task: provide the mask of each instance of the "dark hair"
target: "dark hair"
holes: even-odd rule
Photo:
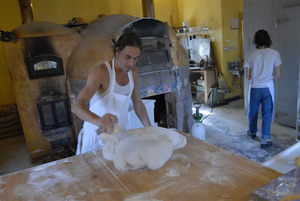
[[[254,38],[254,43],[256,46],[256,48],[261,47],[268,47],[269,49],[270,45],[271,47],[272,41],[267,31],[265,30],[259,30],[255,33]]]
[[[142,43],[140,39],[137,35],[137,34],[133,32],[129,32],[121,35],[118,40],[115,44],[113,48],[114,54],[118,51],[122,51],[126,46],[130,46],[137,47],[142,51],[143,47]]]

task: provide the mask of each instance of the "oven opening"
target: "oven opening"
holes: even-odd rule
[[[150,96],[152,97],[142,98],[145,99],[150,99],[155,100],[154,107],[154,122],[156,122],[158,127],[163,127],[167,128],[168,127],[166,117],[166,109],[165,94],[158,94],[160,95]]]
[[[60,97],[44,97],[38,102],[36,104],[37,109],[40,122],[41,130],[45,131],[46,130],[50,130],[67,126],[71,125],[71,121],[68,106],[68,102],[66,98],[64,97],[58,96]]]

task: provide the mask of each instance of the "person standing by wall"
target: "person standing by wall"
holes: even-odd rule
[[[259,107],[261,104],[262,114],[261,142],[260,148],[263,149],[270,147],[273,145],[270,134],[271,128],[271,123],[274,119],[274,81],[280,77],[281,72],[280,70],[282,62],[279,52],[275,50],[270,48],[272,41],[267,31],[265,30],[258,30],[254,36],[254,44],[256,45],[256,49],[250,52],[245,59],[244,66],[246,70],[246,77],[250,80],[248,120],[249,122],[249,127],[247,133],[252,139],[256,138],[256,134],[258,130],[257,125]]]

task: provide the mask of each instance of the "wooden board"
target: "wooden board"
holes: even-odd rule
[[[249,200],[251,192],[278,177],[282,174],[257,163],[234,154],[211,144],[206,143],[186,134],[188,141],[187,146],[181,149],[175,150],[171,159],[161,168],[155,171],[145,169],[134,171],[120,172],[115,169],[113,163],[104,159],[100,150],[64,159],[27,169],[16,173],[5,175],[0,177],[0,200],[72,200],[125,200],[129,201],[138,200],[149,200],[154,201],[165,200],[203,200],[208,201],[235,200],[239,201],[244,200]]]

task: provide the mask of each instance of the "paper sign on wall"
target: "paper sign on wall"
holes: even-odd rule
[[[232,19],[231,20],[231,29],[239,29],[239,18],[234,18]]]

